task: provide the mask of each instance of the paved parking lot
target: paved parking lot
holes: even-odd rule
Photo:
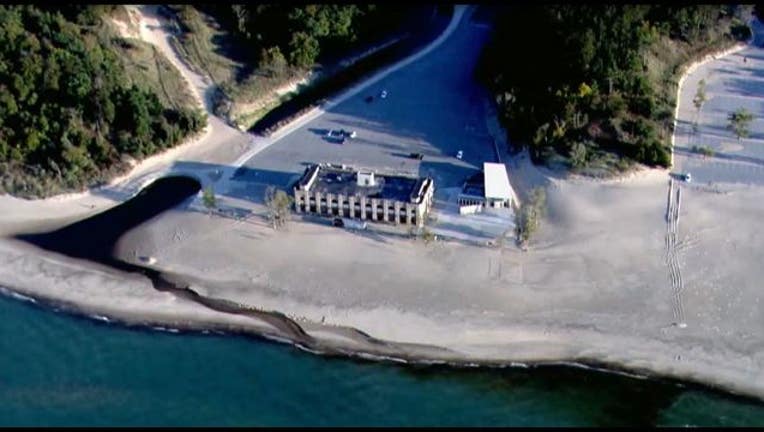
[[[754,43],[742,50],[701,66],[687,79],[680,104],[675,141],[675,171],[690,172],[694,183],[741,183],[764,184],[764,48],[759,47],[764,41],[764,27],[756,21],[753,25],[755,34]],[[750,137],[738,140],[731,130],[727,129],[729,114],[740,108],[745,108],[753,113],[754,119],[750,126]],[[692,103],[700,79],[706,80],[706,100],[699,113]],[[693,146],[707,146],[714,150],[714,156],[706,157],[693,152]],[[697,129],[692,128],[697,121]]]
[[[286,187],[301,175],[308,164],[319,162],[330,162],[409,173],[421,176],[430,175],[435,179],[436,188],[459,186],[465,178],[482,168],[482,162],[495,158],[492,143],[485,126],[482,98],[487,96],[473,78],[474,66],[481,47],[488,35],[486,27],[477,25],[465,17],[454,32],[443,44],[421,59],[389,75],[360,93],[335,106],[245,162],[236,177],[244,188],[266,183]],[[342,143],[324,136],[329,129],[355,130],[358,136]],[[422,161],[409,157],[412,151],[424,154]],[[458,150],[463,150],[464,156],[461,161],[454,158]],[[378,97],[383,89],[388,92],[385,100]],[[374,96],[371,102],[366,102],[367,96]]]

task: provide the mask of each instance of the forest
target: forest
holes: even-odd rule
[[[303,68],[312,67],[319,58],[343,53],[357,44],[387,33],[400,26],[413,8],[399,5],[349,4],[323,4],[293,5],[269,4],[212,4],[195,6],[216,18],[225,28],[230,29],[240,44],[247,47],[242,56],[249,63],[258,65],[259,69],[273,73],[278,73],[288,66]]]
[[[579,172],[622,172],[637,163],[668,168],[671,162],[669,146],[677,82],[683,66],[710,51],[750,37],[750,30],[740,18],[742,12],[732,5],[524,5],[505,7],[496,19],[494,33],[483,53],[477,74],[495,96],[501,120],[515,148],[527,147],[534,162],[563,166]]]
[[[202,129],[206,120],[202,113],[189,108],[170,108],[163,105],[157,95],[135,85],[126,85],[124,71],[104,34],[97,30],[104,15],[117,5],[97,6],[49,5],[44,7],[2,5],[0,9],[0,193],[9,193],[23,197],[44,197],[63,192],[80,190],[104,183],[129,168],[131,160],[138,160],[177,144],[190,134]]]

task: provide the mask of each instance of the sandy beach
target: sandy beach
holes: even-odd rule
[[[208,215],[197,196],[128,231],[115,247],[115,257],[141,266],[140,256],[155,257],[154,269],[183,277],[195,294],[253,312],[249,314],[224,313],[174,293],[157,291],[148,278],[42,250],[13,238],[0,238],[0,285],[22,294],[85,313],[136,324],[246,331],[279,340],[298,339],[285,323],[295,324],[306,336],[297,341],[306,349],[323,353],[455,363],[499,364],[549,362],[589,363],[702,383],[764,400],[764,316],[759,305],[764,239],[757,226],[764,211],[764,187],[752,181],[672,183],[668,171],[645,169],[615,180],[561,179],[531,164],[526,155],[502,155],[513,185],[521,195],[539,184],[547,187],[548,215],[527,253],[510,244],[494,249],[450,241],[424,242],[411,238],[369,232],[357,233],[295,217],[284,230],[274,231],[266,221],[264,206],[245,198],[231,182],[214,178],[210,165],[236,167],[285,136],[289,129],[272,139],[254,138],[211,116],[206,133],[194,141],[137,165],[131,173],[106,187],[81,194],[34,201],[0,195],[0,235],[50,230],[92,215],[125,201],[152,180],[171,173],[187,174],[217,188],[221,211]],[[693,74],[708,72],[697,66],[683,83],[677,115],[680,122],[692,117]],[[174,55],[159,29],[141,30],[142,37],[157,44],[169,58]],[[206,84],[176,59],[172,60],[201,96],[208,90]],[[156,18],[145,9],[143,25]]]

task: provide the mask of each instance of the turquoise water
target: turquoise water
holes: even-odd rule
[[[512,425],[764,425],[764,404],[658,381],[637,379],[571,368],[507,369],[465,369],[384,364],[312,355],[286,345],[233,335],[176,334],[125,327],[72,316],[0,295],[0,425],[85,425],[94,426],[117,425],[318,425],[433,425]]]

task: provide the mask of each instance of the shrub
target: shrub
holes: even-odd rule
[[[588,156],[587,144],[580,142],[574,142],[570,150],[569,155],[571,166],[575,169],[579,169],[583,168],[586,164]]]
[[[210,213],[216,206],[216,196],[214,191],[212,187],[208,185],[208,187],[204,189],[202,198],[204,206],[207,208]]]
[[[641,95],[632,98],[630,102],[630,107],[632,111],[645,117],[650,118],[652,117],[655,110],[656,103],[654,97],[650,95]]]
[[[612,94],[603,96],[600,101],[600,105],[599,109],[605,117],[621,117],[627,111],[627,105],[626,101],[620,93],[616,92]]]
[[[740,108],[729,115],[728,119],[729,119],[728,129],[731,129],[735,134],[738,139],[748,137],[750,133],[749,126],[753,119],[753,114],[744,108]]]
[[[649,166],[655,166],[670,167],[671,161],[670,150],[657,139],[653,139],[645,141],[640,141],[637,148],[636,159]]]
[[[697,145],[692,147],[692,151],[696,153],[701,154],[705,156],[710,157],[714,155],[714,151],[710,146],[706,145],[698,146]]]

